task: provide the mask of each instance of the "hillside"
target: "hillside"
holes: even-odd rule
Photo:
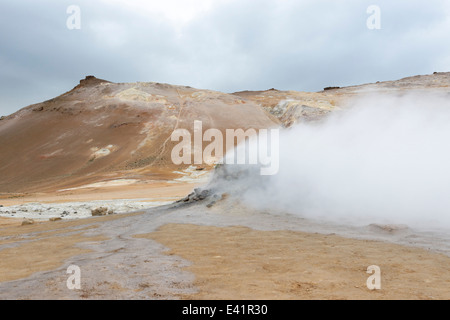
[[[183,128],[192,132],[194,120],[202,121],[203,129],[216,128],[220,130],[238,128],[265,128],[278,125],[278,121],[253,102],[242,99],[234,95],[207,90],[199,90],[194,88],[156,83],[114,83],[89,76],[73,89],[53,99],[26,107],[0,121],[0,193],[51,191],[107,180],[130,178],[136,179],[165,180],[178,176],[171,172],[188,167],[173,165],[170,158],[172,146],[178,142],[170,142],[170,136],[174,129]]]
[[[11,115],[1,118],[0,125],[0,194],[12,194],[28,192],[50,192],[97,183],[113,183],[117,180],[142,181],[169,181],[182,177],[183,170],[200,170],[212,168],[212,162],[189,168],[185,165],[174,165],[170,157],[172,148],[177,142],[170,141],[170,136],[174,129],[181,128],[186,129],[192,134],[195,119],[202,121],[203,132],[209,128],[224,129],[257,129],[281,126],[289,127],[302,121],[318,121],[331,112],[344,108],[352,98],[372,93],[391,93],[400,94],[413,91],[450,93],[450,73],[435,73],[431,75],[419,75],[398,80],[343,87],[329,87],[319,92],[283,91],[275,89],[260,91],[243,91],[230,94],[181,86],[150,82],[126,83],[113,83],[89,75],[71,90],[55,98],[26,107]]]
[[[266,110],[277,117],[287,128],[300,121],[311,121],[318,120],[333,110],[338,110],[345,107],[350,100],[356,97],[374,93],[381,94],[402,94],[413,91],[428,92],[434,92],[450,94],[450,72],[436,72],[430,75],[419,75],[405,78],[393,81],[388,81],[344,87],[334,87],[330,86],[319,92],[282,91],[273,88],[265,91],[243,91],[233,93],[238,96],[254,102],[261,106]]]

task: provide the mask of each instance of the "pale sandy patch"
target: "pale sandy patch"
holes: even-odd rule
[[[58,190],[58,192],[75,190],[89,188],[100,188],[111,187],[124,186],[128,185],[133,184],[139,181],[140,180],[134,179],[118,179],[116,180],[112,180],[99,182],[85,185],[77,187]]]
[[[196,187],[200,185],[199,183],[180,183],[172,184],[165,182],[141,181],[135,183],[119,185],[112,185],[99,187],[79,188],[71,188],[71,190],[53,192],[29,194],[13,195],[4,194],[0,196],[0,204],[7,206],[18,205],[35,202],[44,203],[51,203],[74,202],[106,200],[123,199],[143,199],[139,201],[174,201],[182,198],[191,192]]]

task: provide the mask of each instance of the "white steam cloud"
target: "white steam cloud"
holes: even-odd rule
[[[263,179],[243,195],[245,201],[261,209],[276,209],[306,217],[336,221],[347,224],[360,225],[371,223],[388,223],[405,224],[411,227],[437,227],[450,228],[450,95],[435,95],[417,93],[400,96],[386,95],[367,96],[353,102],[351,106],[335,113],[320,123],[303,123],[280,133],[280,166],[278,174]]]

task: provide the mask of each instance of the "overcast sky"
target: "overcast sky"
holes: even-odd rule
[[[417,1],[413,0],[348,0],[344,1],[294,0],[133,0],[76,1],[56,0],[0,0],[0,115],[6,115],[28,105],[54,97],[71,89],[86,75],[92,75],[115,82],[150,81],[184,85],[227,92],[275,88],[285,90],[318,91],[327,86],[342,86],[395,79],[418,74],[429,74],[435,71],[450,71],[450,0]],[[66,13],[71,4],[80,8],[80,29],[69,29],[66,21],[75,22],[73,12]],[[376,16],[366,11],[371,4],[380,8],[380,29],[368,29],[367,20],[374,26]]]

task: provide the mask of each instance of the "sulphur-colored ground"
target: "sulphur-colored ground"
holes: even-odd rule
[[[222,228],[187,224],[169,224],[162,227],[156,232],[139,236],[155,240],[170,248],[169,255],[177,255],[192,262],[188,270],[196,275],[195,285],[199,288],[198,294],[183,296],[188,299],[450,299],[450,257],[443,255],[431,253],[421,249],[373,241],[357,240],[348,239],[333,235],[324,235],[290,231],[258,231],[239,226]],[[372,291],[367,288],[366,282],[368,277],[367,266],[376,265],[381,268],[381,289]]]
[[[5,298],[94,299],[102,298],[149,299],[407,299],[450,299],[450,257],[422,249],[377,241],[351,239],[338,236],[285,230],[260,231],[240,225],[240,223],[273,223],[283,229],[283,217],[271,216],[218,204],[211,209],[201,204],[195,206],[82,219],[69,221],[37,222],[32,225],[21,225],[22,219],[0,218],[0,296]],[[190,192],[195,184],[175,184],[171,187],[164,184],[158,188],[148,189],[132,186],[103,189],[77,190],[63,198],[68,201],[125,195],[131,198],[141,197],[146,192],[164,197],[180,197]],[[81,265],[83,272],[83,289],[79,292],[68,290],[65,286],[66,274],[64,269],[69,260]],[[381,268],[381,290],[370,291],[366,286],[367,266],[376,265]],[[58,194],[38,196],[41,201],[62,200]],[[25,197],[13,201],[32,201]],[[137,282],[129,285],[130,276]],[[294,224],[303,222],[292,220]]]
[[[54,269],[62,265],[64,261],[71,257],[92,251],[78,247],[82,243],[97,242],[107,239],[100,233],[95,236],[86,237],[83,231],[96,229],[95,222],[102,222],[125,218],[136,215],[132,214],[118,215],[69,221],[36,221],[31,225],[22,225],[23,219],[0,217],[0,245],[13,245],[12,247],[0,249],[0,282],[22,279],[28,277],[34,273]],[[154,183],[150,184],[141,184],[112,187],[78,189],[69,191],[35,194],[24,194],[19,197],[15,196],[9,197],[4,195],[0,203],[6,206],[22,204],[32,202],[50,203],[80,201],[119,199],[159,198],[163,199],[170,198],[176,199],[181,198],[193,190],[196,184],[188,183],[171,184],[167,183]]]
[[[0,219],[0,235],[9,239],[0,241],[0,245],[11,244],[15,244],[10,248],[5,248],[0,251],[0,282],[22,279],[27,277],[37,272],[51,270],[61,266],[66,259],[84,253],[90,252],[91,250],[81,248],[77,245],[89,242],[98,242],[108,239],[101,234],[88,237],[83,234],[87,231],[91,231],[96,228],[95,222],[102,222],[110,220],[120,219],[130,215],[142,214],[140,213],[125,215],[113,215],[103,217],[71,221],[42,222],[31,225],[26,225],[22,226],[20,219],[6,218]]]

